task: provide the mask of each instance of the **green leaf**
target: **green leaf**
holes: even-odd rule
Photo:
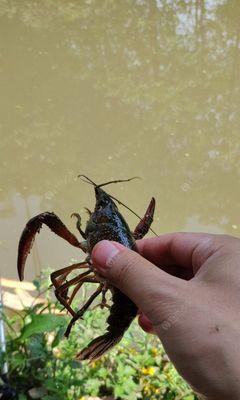
[[[56,329],[62,327],[66,324],[66,320],[65,317],[51,314],[40,314],[38,315],[34,315],[32,316],[32,320],[29,324],[25,325],[21,333],[20,340],[24,340],[36,334],[54,331]]]
[[[86,387],[88,391],[91,395],[97,395],[100,384],[99,380],[97,378],[95,379],[89,379],[88,378]]]
[[[54,340],[53,341],[51,347],[52,345],[52,348],[56,347],[59,343],[62,338],[63,338],[65,330],[65,326],[64,326],[60,328],[55,336]]]
[[[34,278],[33,283],[37,291],[38,290],[39,292],[41,285],[41,284],[40,280],[36,279],[35,280]]]
[[[12,360],[12,363],[11,364],[14,369],[20,366],[25,365],[26,361],[26,356],[25,358],[24,354],[18,353],[16,354],[14,354],[14,356]]]
[[[125,393],[124,387],[121,385],[116,385],[114,388],[114,393],[115,397],[123,397]]]
[[[47,352],[46,341],[43,334],[35,334],[35,335],[31,337],[28,344],[28,348],[29,356],[32,358],[42,358],[42,357],[46,358],[47,356]]]
[[[21,400],[27,400],[27,397],[23,394],[19,394],[19,395],[18,399]]]
[[[75,360],[71,360],[73,361],[70,361],[69,366],[70,364],[71,368],[76,369],[80,369],[81,367],[80,362]]]
[[[50,379],[46,379],[44,382],[44,385],[47,390],[48,388],[48,390],[53,392],[53,394],[56,393],[58,393],[58,390],[56,386],[56,382],[53,379],[49,378]]]

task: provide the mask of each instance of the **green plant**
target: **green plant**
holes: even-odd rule
[[[7,328],[7,350],[5,354],[1,354],[1,363],[7,361],[9,369],[9,379],[12,386],[16,389],[20,400],[39,398],[47,400],[71,400],[86,399],[90,395],[102,396],[111,395],[116,399],[141,399],[145,400],[158,399],[170,400],[174,399],[183,400],[194,400],[196,397],[186,383],[181,379],[168,359],[157,339],[142,332],[136,323],[129,329],[121,343],[110,352],[99,360],[90,363],[86,362],[77,362],[74,357],[91,339],[104,331],[107,312],[97,309],[86,313],[84,320],[76,323],[68,340],[63,338],[64,332],[69,320],[69,316],[59,314],[58,304],[52,300],[47,290],[46,295],[47,303],[36,304],[10,319],[3,315]],[[43,288],[37,281],[36,286],[39,291]],[[48,285],[44,279],[44,288]]]

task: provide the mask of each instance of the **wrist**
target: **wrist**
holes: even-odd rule
[[[198,305],[190,304],[187,302],[180,317],[168,330],[162,329],[158,329],[158,334],[170,358],[179,372],[188,383],[193,387],[195,392],[199,394],[199,399],[210,400],[240,400],[240,358],[239,335],[240,329],[235,313],[225,310],[224,314],[221,309],[214,312],[215,296],[211,299],[207,299],[206,304],[202,303],[203,309],[201,310]],[[194,309],[198,309],[198,318],[195,317]],[[213,308],[208,308],[210,303]],[[194,297],[199,299],[200,295]],[[222,309],[226,307],[223,303]]]
[[[198,378],[196,373],[195,376],[195,383],[197,379],[199,385],[196,391],[204,394],[198,394],[200,400],[240,400],[240,368],[238,360],[240,359],[240,352],[236,345],[234,344],[226,346],[226,343],[219,341],[218,345],[214,348],[210,346],[204,355],[202,351],[202,359],[197,366]],[[195,372],[197,372],[195,368]]]

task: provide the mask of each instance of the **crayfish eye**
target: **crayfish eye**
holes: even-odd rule
[[[108,201],[105,201],[103,200],[98,204],[97,209],[99,211],[100,211],[108,205]]]

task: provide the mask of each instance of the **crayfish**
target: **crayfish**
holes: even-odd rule
[[[119,342],[137,314],[137,306],[124,294],[117,288],[112,286],[95,273],[94,265],[92,265],[91,254],[93,247],[101,240],[110,240],[118,242],[132,250],[137,251],[135,240],[143,238],[150,228],[153,218],[155,206],[155,199],[152,198],[143,218],[142,218],[132,233],[128,225],[119,211],[115,201],[130,209],[115,198],[104,191],[102,187],[111,183],[130,181],[130,179],[124,180],[111,181],[98,185],[84,175],[79,175],[94,186],[96,201],[95,207],[93,212],[87,209],[90,216],[84,232],[81,227],[81,219],[80,215],[76,213],[72,214],[77,220],[76,227],[80,234],[84,240],[80,243],[74,234],[70,232],[57,215],[52,212],[44,212],[34,217],[28,221],[20,239],[18,253],[18,273],[21,281],[24,277],[24,270],[26,259],[34,241],[36,233],[39,232],[43,224],[47,225],[54,233],[66,240],[70,244],[83,250],[87,255],[86,260],[55,271],[51,275],[51,280],[55,290],[55,295],[58,300],[68,311],[72,317],[65,334],[68,338],[72,327],[75,322],[82,317],[85,312],[97,297],[101,294],[102,298],[101,307],[109,307],[110,311],[107,321],[108,326],[105,334],[96,338],[85,348],[77,354],[77,359],[80,360],[88,359],[93,360],[98,358]],[[98,284],[98,288],[90,297],[80,310],[75,312],[71,306],[73,300],[75,296],[85,282],[90,282]],[[106,293],[109,289],[112,294],[112,305],[108,306],[106,299]],[[69,281],[67,278],[71,272],[76,270],[80,273]],[[67,294],[70,288],[72,289],[71,294]]]

